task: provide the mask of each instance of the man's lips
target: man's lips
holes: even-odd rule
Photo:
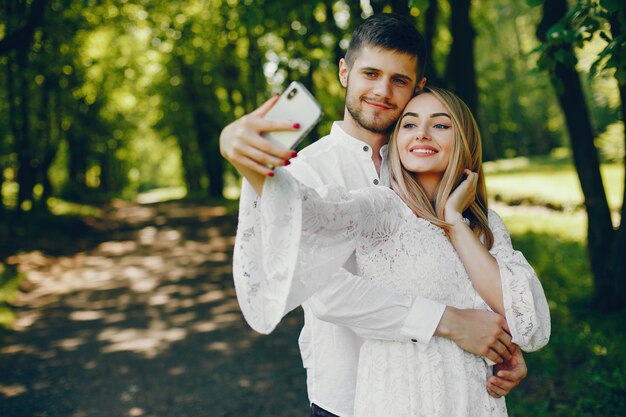
[[[437,149],[431,146],[423,145],[417,145],[419,146],[414,146],[409,149],[409,152],[414,155],[421,156],[429,156],[438,153]]]
[[[375,108],[382,110],[390,110],[395,108],[395,106],[389,103],[379,102],[375,100],[366,99],[362,100],[364,101],[369,105]]]

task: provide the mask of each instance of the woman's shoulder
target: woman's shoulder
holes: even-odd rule
[[[505,226],[504,222],[501,217],[496,211],[492,209],[488,209],[487,212],[487,217],[489,225],[489,226],[492,230],[495,227],[501,227]]]

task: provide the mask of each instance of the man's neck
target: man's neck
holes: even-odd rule
[[[349,135],[369,145],[372,151],[372,160],[375,166],[377,172],[380,176],[380,168],[382,160],[380,153],[381,147],[388,143],[389,136],[385,134],[376,133],[366,129],[355,123],[353,120],[345,119],[341,122],[341,128]]]

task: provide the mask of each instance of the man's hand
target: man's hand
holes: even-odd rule
[[[295,151],[275,145],[261,136],[263,132],[276,131],[295,130],[299,129],[299,124],[287,121],[272,121],[262,118],[275,104],[280,96],[276,95],[252,112],[236,120],[225,127],[222,131],[219,139],[221,155],[237,168],[241,172],[242,168],[263,176],[273,175],[270,167],[287,165],[287,161],[296,155]]]
[[[498,364],[511,358],[511,351],[515,348],[511,340],[510,331],[505,319],[497,313],[484,310],[460,309],[447,306],[434,335],[445,337],[453,341],[464,350],[477,355],[485,357]]]
[[[521,351],[519,347],[513,344],[512,356],[511,359],[503,361],[503,362],[494,366],[493,371],[494,375],[487,380],[487,392],[493,397],[497,398],[506,395],[522,381],[527,375],[527,367]]]

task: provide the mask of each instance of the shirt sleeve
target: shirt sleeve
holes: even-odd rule
[[[340,269],[328,283],[317,291],[308,301],[314,315],[321,320],[348,327],[360,337],[371,339],[379,339],[410,342],[427,344],[433,335],[440,321],[446,306],[424,298],[405,295],[374,285],[369,281],[351,273],[345,269]]]
[[[353,273],[356,269],[353,264],[354,257],[351,257],[346,266],[337,271],[331,279],[308,299],[307,303],[312,313],[320,320],[347,327],[362,338],[428,343],[432,337],[440,321],[446,306],[440,303],[423,298],[406,295],[380,286]],[[318,188],[331,181],[336,181],[337,178],[322,178],[323,170],[315,169],[304,156],[287,168],[298,180],[311,187]],[[381,185],[387,186],[390,184],[387,159],[387,144],[381,150],[383,163],[380,174]]]
[[[357,237],[364,228],[373,227],[377,217],[372,214],[385,209],[376,205],[384,204],[384,198],[370,199],[360,193],[351,193],[340,187],[325,187],[316,191],[295,180],[290,174],[282,169],[276,169],[274,178],[266,180],[261,198],[254,199],[249,184],[244,184],[240,212],[234,255],[233,272],[239,305],[247,321],[253,329],[262,333],[270,333],[287,312],[299,305],[327,283],[342,266],[354,251]]]
[[[511,332],[513,342],[517,344],[525,351],[529,352],[538,350],[547,344],[551,333],[551,327],[549,307],[541,284],[535,272],[522,253],[513,249],[509,233],[501,219],[496,213],[490,210],[488,216],[490,228],[494,235],[494,244],[490,251],[497,261],[501,277],[505,316]]]

